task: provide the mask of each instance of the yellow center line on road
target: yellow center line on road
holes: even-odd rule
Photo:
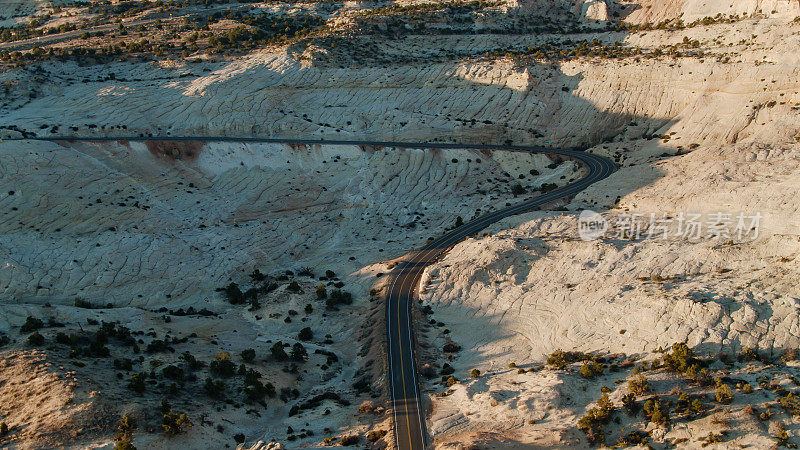
[[[410,429],[407,395],[405,382],[403,353],[402,344],[402,336],[400,332],[400,293],[397,296],[397,327],[396,327],[398,338],[398,343],[400,351],[401,369],[401,377],[403,389],[403,397],[407,430],[409,441],[409,445],[411,445],[412,441]],[[402,291],[402,287],[404,283],[401,283],[401,293]]]

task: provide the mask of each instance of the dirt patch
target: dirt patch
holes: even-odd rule
[[[52,366],[46,359],[46,355],[37,351],[7,352],[0,357],[0,409],[3,419],[9,427],[9,443],[22,444],[24,449],[29,446],[40,448],[64,445],[84,438],[88,435],[108,434],[114,417],[95,401],[97,397],[82,395],[84,399],[90,398],[89,401],[78,401],[78,384],[74,374]]]
[[[382,151],[385,147],[381,146],[367,145],[358,145],[359,149],[363,152],[369,154],[373,154],[377,152]]]
[[[199,141],[153,141],[146,141],[145,143],[150,153],[158,159],[173,161],[195,161],[205,145]]]

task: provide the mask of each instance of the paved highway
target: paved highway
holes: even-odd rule
[[[420,278],[425,268],[435,262],[457,243],[496,222],[510,216],[529,211],[556,200],[574,195],[596,182],[609,176],[616,168],[613,162],[604,157],[580,151],[528,146],[478,145],[439,143],[386,142],[351,140],[269,139],[240,137],[167,137],[79,137],[37,138],[52,141],[114,141],[118,140],[139,141],[155,140],[166,141],[208,141],[321,144],[336,145],[363,145],[408,148],[456,148],[524,151],[556,155],[582,162],[587,173],[575,182],[541,195],[479,217],[445,234],[406,256],[389,274],[386,307],[386,318],[396,446],[400,449],[425,449],[427,442],[424,413],[420,397],[414,346],[411,309],[416,297]]]
[[[433,264],[455,244],[506,217],[528,211],[555,200],[576,194],[595,182],[608,177],[615,169],[614,163],[603,157],[579,151],[546,149],[535,147],[507,146],[502,148],[560,155],[581,161],[585,166],[588,173],[580,180],[547,193],[479,217],[445,234],[412,253],[395,267],[389,276],[386,309],[390,371],[395,427],[395,438],[398,449],[425,449],[427,437],[425,426],[424,412],[419,391],[414,346],[411,309],[416,299],[420,277],[427,266]],[[485,146],[460,146],[464,148],[485,148]]]

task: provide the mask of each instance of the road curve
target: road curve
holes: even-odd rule
[[[454,245],[469,236],[506,217],[528,211],[558,199],[571,196],[583,190],[592,184],[609,176],[615,169],[614,163],[603,157],[579,151],[516,146],[492,147],[497,148],[520,150],[558,155],[581,161],[586,168],[587,174],[577,181],[544,194],[476,218],[432,241],[397,264],[388,277],[386,311],[391,385],[394,416],[396,445],[398,449],[425,449],[427,437],[417,375],[412,324],[411,308],[417,295],[419,281],[425,268],[435,262]],[[459,146],[463,148],[486,148],[483,146]]]
[[[417,294],[419,280],[425,268],[435,262],[457,243],[496,222],[510,216],[525,212],[556,200],[574,195],[613,173],[617,166],[607,158],[582,151],[529,146],[476,144],[428,143],[385,141],[292,139],[211,136],[109,137],[87,137],[66,137],[32,138],[47,141],[184,141],[282,143],[341,145],[364,145],[384,147],[417,148],[455,148],[485,150],[511,150],[556,155],[580,161],[585,166],[586,174],[578,180],[547,193],[481,216],[450,231],[408,255],[394,267],[387,278],[386,309],[387,334],[396,447],[400,449],[425,449],[427,437],[417,375],[411,312],[411,307]]]

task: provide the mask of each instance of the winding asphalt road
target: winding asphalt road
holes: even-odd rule
[[[529,211],[556,200],[574,195],[596,182],[610,176],[617,166],[611,161],[604,157],[580,151],[529,146],[478,145],[437,143],[388,142],[350,140],[270,139],[226,137],[114,137],[104,138],[82,137],[38,138],[33,139],[52,141],[146,141],[150,140],[165,141],[240,142],[285,143],[343,145],[364,145],[384,147],[417,148],[459,148],[483,150],[509,150],[556,155],[582,162],[587,172],[581,179],[547,193],[481,216],[450,231],[408,255],[389,273],[386,307],[386,318],[396,446],[400,449],[425,449],[427,437],[417,375],[411,309],[416,297],[420,278],[425,268],[435,262],[457,243],[494,223],[507,217]]]
[[[411,309],[417,296],[419,281],[424,269],[435,262],[457,243],[496,222],[510,216],[528,211],[558,199],[571,196],[583,190],[592,184],[609,176],[615,169],[614,163],[603,157],[579,151],[546,149],[537,147],[509,146],[500,147],[490,146],[497,149],[520,150],[558,155],[581,161],[587,170],[586,175],[577,181],[544,194],[479,217],[447,233],[414,252],[396,266],[389,275],[386,308],[391,383],[393,402],[396,444],[398,449],[425,449],[427,436],[425,426],[424,412],[421,401],[417,377]],[[459,146],[463,148],[486,148],[486,146]]]

